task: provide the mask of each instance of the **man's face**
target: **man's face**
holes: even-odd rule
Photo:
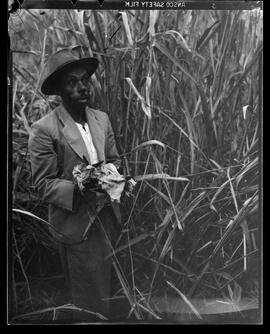
[[[79,107],[83,107],[87,105],[89,97],[90,81],[89,83],[90,76],[86,69],[78,66],[74,66],[66,71],[59,79],[59,94],[64,102],[70,105]]]

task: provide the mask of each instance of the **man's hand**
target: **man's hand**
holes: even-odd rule
[[[133,193],[134,187],[135,187],[137,183],[136,182],[132,177],[128,177],[125,185],[124,192],[126,196],[130,197]]]
[[[85,162],[74,167],[73,172],[73,182],[83,194],[87,190],[97,191],[102,192],[106,192],[110,197],[112,201],[120,202],[120,198],[123,191],[126,196],[130,196],[132,193],[136,183],[131,177],[126,177],[119,174],[115,165],[111,163],[106,164],[102,164],[98,166],[86,165]]]
[[[97,181],[93,176],[93,172],[95,171],[95,167],[81,163],[83,164],[76,165],[73,170],[72,175],[73,173],[73,181],[80,191],[83,192],[87,189],[97,186]]]

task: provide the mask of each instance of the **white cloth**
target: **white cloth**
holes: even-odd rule
[[[102,166],[101,167],[101,171],[103,175],[99,178],[99,184],[101,184],[101,188],[106,191],[109,195],[112,201],[116,201],[116,202],[120,203],[120,198],[125,186],[125,177],[122,175],[120,175],[116,167],[111,163],[109,163]]]
[[[88,162],[92,165],[95,164],[99,162],[98,159],[97,152],[93,143],[92,137],[87,123],[84,124],[84,128],[80,123],[75,122],[80,132],[85,143],[90,160],[90,162]]]

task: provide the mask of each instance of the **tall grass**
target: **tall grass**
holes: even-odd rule
[[[202,317],[192,305],[192,298],[229,298],[234,292],[258,300],[260,241],[259,200],[261,196],[259,186],[259,120],[261,101],[260,83],[262,79],[259,61],[262,55],[262,17],[260,11],[149,11],[133,10],[122,12],[112,11],[25,10],[20,16],[11,18],[9,26],[13,59],[13,205],[15,209],[13,225],[13,296],[16,315],[36,310],[31,293],[31,282],[28,278],[27,263],[31,262],[27,248],[44,246],[54,252],[54,244],[45,223],[29,217],[29,213],[47,221],[46,205],[40,203],[30,185],[30,171],[27,143],[30,125],[46,114],[59,103],[59,98],[42,96],[39,89],[45,62],[49,55],[60,48],[67,47],[84,56],[96,56],[102,64],[93,77],[91,90],[93,107],[101,109],[109,114],[116,135],[117,145],[123,161],[123,172],[139,179],[134,198],[123,200],[122,211],[124,227],[112,255],[115,270],[121,287],[117,294],[126,297],[130,305],[127,315],[140,319],[170,317],[155,310],[153,303],[154,298],[183,297],[198,318]],[[21,280],[28,294],[18,290],[18,280]],[[157,178],[148,175],[164,173],[168,176]]]

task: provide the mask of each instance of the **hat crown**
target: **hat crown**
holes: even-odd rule
[[[47,66],[46,76],[49,75],[54,72],[59,68],[69,63],[69,62],[73,62],[77,60],[79,60],[79,58],[74,55],[71,51],[67,50],[63,49],[65,50],[59,50],[48,59]]]

